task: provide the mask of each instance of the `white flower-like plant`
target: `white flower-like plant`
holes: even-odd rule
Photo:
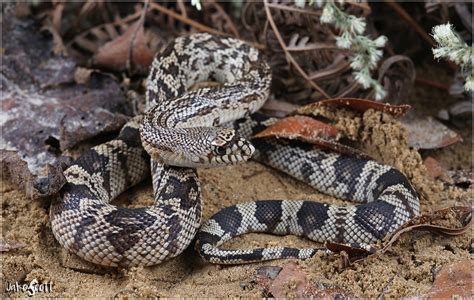
[[[464,90],[474,92],[474,72],[473,68],[474,64],[474,48],[466,44],[458,34],[453,29],[452,24],[448,23],[440,25],[434,27],[432,31],[432,35],[437,44],[437,47],[432,49],[435,58],[444,58],[449,60],[461,67],[461,71],[465,78]]]

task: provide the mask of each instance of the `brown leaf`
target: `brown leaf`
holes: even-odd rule
[[[297,113],[306,115],[310,114],[317,108],[324,106],[328,106],[332,105],[346,107],[362,113],[370,109],[384,112],[393,116],[398,117],[402,116],[409,110],[411,106],[406,104],[398,105],[394,105],[386,103],[379,102],[366,99],[352,98],[335,98],[320,101],[319,102],[307,105],[297,110]]]
[[[344,290],[339,287],[333,285],[323,284],[318,284],[309,288],[308,289],[307,294],[310,299],[357,299],[362,297],[357,297]]]
[[[279,120],[278,122],[255,135],[254,138],[266,138],[273,137],[277,138],[296,139],[311,144],[313,144],[319,148],[335,151],[339,153],[366,159],[371,159],[368,155],[354,148],[335,142],[339,135],[339,132],[337,128],[306,116],[292,116]]]
[[[462,140],[461,136],[430,116],[426,117],[422,117],[415,115],[402,118],[400,122],[404,125],[408,132],[409,141],[409,146],[419,149],[436,149],[446,147]]]
[[[386,252],[394,242],[398,240],[400,236],[404,233],[415,230],[426,230],[432,232],[453,236],[460,235],[466,232],[470,227],[472,219],[472,213],[470,207],[451,207],[424,214],[414,218],[395,231],[391,236],[386,238],[382,252]],[[458,225],[452,225],[452,223],[456,223]]]
[[[26,247],[27,245],[24,243],[12,240],[0,240],[0,252],[6,252]]]
[[[472,294],[472,263],[470,259],[468,259],[458,262],[452,263],[443,267],[437,275],[432,288],[424,295],[422,295],[422,298],[433,299],[457,299],[470,298]]]
[[[203,1],[203,13],[204,17],[208,24],[212,24],[212,27],[222,32],[228,33],[237,38],[240,39],[239,31],[229,15],[226,12],[223,8],[216,0],[210,1]]]
[[[255,138],[272,137],[294,139],[299,139],[310,142],[314,141],[318,138],[329,139],[336,139],[339,134],[339,130],[335,127],[306,116],[291,116],[280,120],[271,126],[270,126],[256,135]]]
[[[101,66],[117,71],[123,71],[127,69],[127,66],[130,62],[130,56],[132,57],[131,62],[137,70],[143,72],[147,70],[153,59],[153,51],[148,47],[144,32],[143,23],[141,19],[139,19],[125,31],[122,35],[100,47],[94,57],[94,63]]]

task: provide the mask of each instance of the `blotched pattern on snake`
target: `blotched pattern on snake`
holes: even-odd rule
[[[154,59],[147,82],[147,112],[132,119],[125,125],[116,139],[90,149],[65,171],[67,183],[52,204],[50,214],[53,233],[62,246],[86,260],[102,265],[115,266],[154,265],[180,254],[197,235],[196,247],[202,257],[210,262],[231,264],[280,258],[306,258],[314,254],[315,249],[297,249],[278,247],[247,250],[223,250],[218,247],[232,237],[248,232],[265,232],[277,234],[296,234],[317,241],[331,241],[366,245],[382,238],[419,213],[419,201],[416,193],[405,176],[393,168],[370,161],[314,149],[304,144],[294,143],[281,144],[262,140],[254,142],[256,148],[246,139],[275,121],[255,112],[260,108],[268,97],[271,79],[270,69],[259,51],[236,39],[205,34],[195,34],[176,39]],[[201,221],[201,205],[200,186],[195,167],[217,166],[237,163],[248,159],[253,155],[255,159],[308,183],[318,190],[334,196],[357,201],[360,205],[341,207],[307,201],[275,200],[242,203],[222,210],[205,223],[198,232]],[[155,202],[151,207],[137,208],[121,208],[110,204],[111,200],[146,177],[151,170]],[[223,83],[221,87],[190,90],[193,85],[206,79]]]

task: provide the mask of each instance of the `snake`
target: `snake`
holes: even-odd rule
[[[85,260],[100,265],[116,267],[145,266],[155,265],[179,255],[194,242],[195,249],[206,262],[221,264],[238,264],[284,258],[307,258],[313,256],[317,248],[305,249],[282,247],[271,247],[252,249],[225,249],[222,244],[234,237],[250,232],[261,232],[282,235],[293,234],[319,242],[329,241],[349,244],[370,245],[392,232],[419,213],[419,199],[408,179],[398,170],[376,162],[319,149],[297,141],[254,140],[250,137],[278,121],[258,112],[269,96],[271,84],[271,69],[261,52],[247,43],[235,38],[199,33],[176,38],[154,58],[148,75],[145,94],[147,111],[132,118],[125,124],[116,138],[88,150],[64,171],[66,183],[52,202],[50,210],[51,227],[54,236],[61,246]],[[244,162],[251,158],[305,182],[317,190],[336,197],[360,202],[355,205],[339,206],[304,200],[261,200],[242,203],[224,208],[201,225],[202,213],[201,187],[196,168],[225,166]],[[110,202],[119,195],[151,175],[154,204],[144,207],[118,207]],[[198,82],[217,81],[220,86],[199,88]]]

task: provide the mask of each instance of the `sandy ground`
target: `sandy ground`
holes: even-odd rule
[[[130,296],[243,296],[262,297],[262,288],[255,283],[256,269],[262,266],[285,266],[289,260],[246,265],[221,267],[202,262],[193,250],[189,249],[176,258],[155,267],[122,269],[97,267],[65,252],[53,237],[49,222],[47,202],[31,202],[6,179],[1,180],[2,215],[2,239],[13,240],[25,243],[26,247],[13,251],[2,253],[2,281],[1,292],[3,296],[17,297],[26,296],[24,292],[6,292],[8,284],[14,282],[29,282],[36,279],[40,282],[52,282],[52,293],[35,296],[67,297]],[[471,232],[455,237],[445,237],[426,232],[405,233],[389,253],[374,256],[343,269],[339,255],[329,257],[321,253],[305,261],[294,261],[316,286],[327,284],[336,286],[350,294],[360,297],[378,297],[383,290],[386,297],[396,297],[422,295],[430,289],[437,271],[444,265],[470,258]],[[359,140],[360,147],[377,160],[396,167],[406,174],[420,195],[422,213],[453,205],[470,205],[470,192],[454,188],[445,189],[439,181],[432,181],[427,174],[419,153],[407,146],[405,132],[394,119],[378,112],[370,111],[361,116],[341,121],[338,126],[346,130]],[[255,162],[250,162],[243,165],[199,171],[203,194],[204,220],[224,206],[245,201],[261,199],[305,199],[342,204],[342,201],[317,192],[306,185]],[[442,150],[423,152],[438,158],[446,168],[471,165],[472,132],[466,129],[463,133],[464,141]],[[312,242],[292,236],[280,237],[257,234],[249,234],[232,241],[225,246],[247,248],[259,246],[280,245],[307,247],[315,246]],[[143,206],[151,203],[152,193],[150,182],[145,182],[120,196],[116,203],[126,206]]]

